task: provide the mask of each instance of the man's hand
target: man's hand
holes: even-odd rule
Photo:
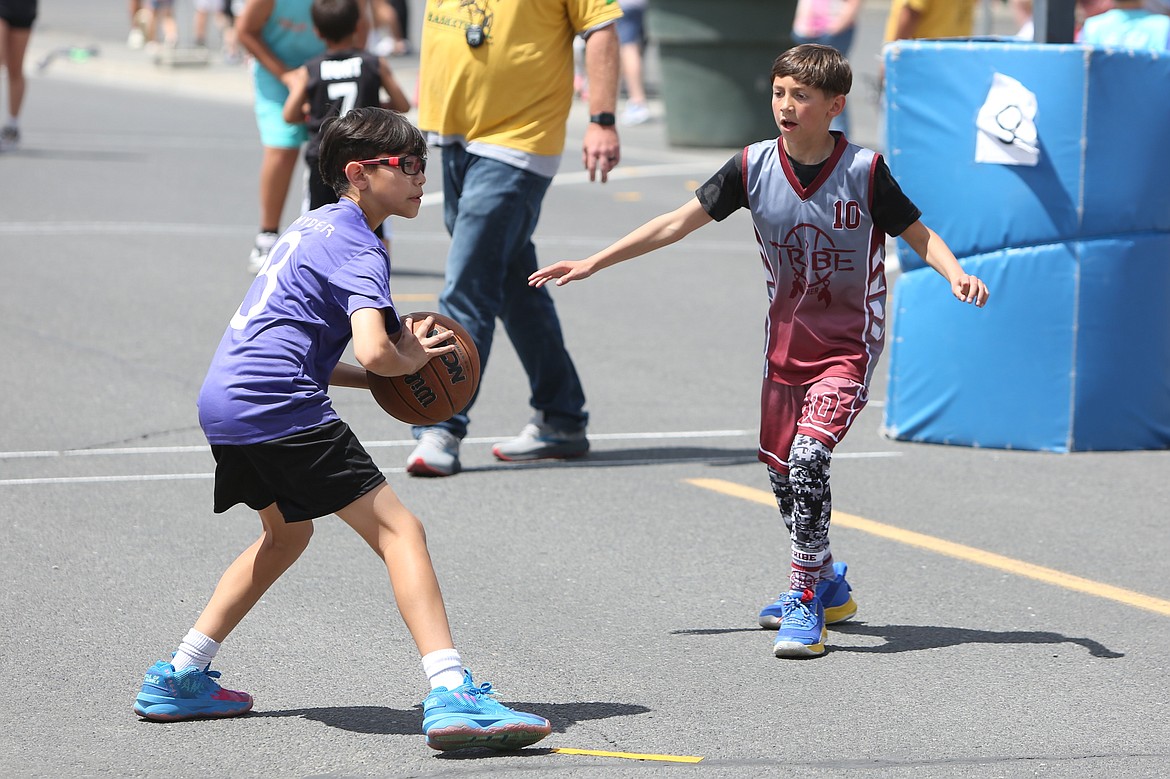
[[[608,175],[620,162],[620,142],[615,128],[611,126],[603,126],[591,123],[586,130],[583,147],[583,165],[589,173],[590,181],[595,181],[599,172],[601,183],[607,183]]]

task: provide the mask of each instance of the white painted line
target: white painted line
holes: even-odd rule
[[[205,444],[191,446],[127,447],[57,450],[36,450],[0,452],[0,459],[23,459],[52,457],[138,455],[199,453],[209,452],[209,447]],[[755,430],[710,430],[704,431],[637,432],[630,433],[589,434],[590,440],[629,440],[734,437],[757,434]],[[405,439],[363,442],[366,448],[381,448],[415,446],[416,440]],[[492,437],[471,437],[463,439],[465,444],[494,444],[507,437],[507,435]]]
[[[86,456],[143,455],[205,452],[210,453],[209,447],[205,444],[200,446],[140,447],[108,448],[69,450],[53,451],[54,450],[0,452],[0,459],[20,459]]]
[[[711,430],[704,431],[645,432],[641,433],[588,433],[589,441],[608,441],[704,438],[754,436],[758,433],[754,430]],[[387,447],[414,446],[417,441],[413,439],[402,440],[363,442],[366,447]],[[463,439],[463,444],[495,444],[508,437],[506,435],[493,437],[470,437]]]
[[[528,463],[502,463],[471,468],[467,471],[513,470],[535,467],[594,468],[697,463],[712,464],[729,464],[743,461],[751,455],[705,457],[701,456],[648,458],[628,460],[611,457],[622,450],[611,450],[607,456],[564,461],[539,461]],[[167,454],[206,454],[210,452],[206,445],[198,446],[126,447],[58,451],[42,450],[0,452],[0,459],[58,458],[80,456],[133,456]],[[214,473],[170,473],[166,474],[135,474],[100,476],[73,476],[0,479],[0,486],[55,485],[213,479]],[[646,432],[590,434],[590,441],[632,441],[756,437],[756,430],[729,429],[725,430]],[[837,452],[833,459],[865,459],[899,457],[903,453],[894,451]],[[413,447],[416,442],[412,439],[365,442],[366,448],[394,448]],[[465,444],[494,444],[502,437],[474,437],[463,440]],[[384,474],[405,474],[405,468],[382,468]]]
[[[618,168],[608,173],[608,183],[692,173],[699,171],[705,173],[704,180],[718,169],[718,165],[713,166],[709,160],[695,160],[687,162],[623,167]],[[568,173],[558,173],[552,182],[552,187],[596,183],[590,182],[588,171],[581,170]],[[444,197],[442,192],[425,194],[422,205],[432,207],[442,205]]]
[[[210,479],[214,477],[214,473],[191,473],[187,474],[138,474],[114,476],[52,477],[13,479],[0,480],[0,486],[60,484],[112,483]]]

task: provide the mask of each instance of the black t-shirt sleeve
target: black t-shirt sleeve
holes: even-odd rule
[[[921,217],[921,212],[904,193],[892,175],[883,157],[879,157],[874,172],[872,214],[875,225],[887,235],[898,236]]]
[[[871,212],[876,226],[888,235],[897,236],[921,217],[921,211],[902,191],[885,162],[884,158],[879,157],[874,174],[873,202]],[[696,196],[704,209],[715,221],[722,221],[739,209],[749,207],[744,177],[742,153],[731,158],[706,182],[696,190]]]
[[[748,202],[742,167],[743,163],[743,154],[736,154],[705,183],[697,189],[695,194],[705,211],[716,221],[722,221],[740,208],[748,208]]]

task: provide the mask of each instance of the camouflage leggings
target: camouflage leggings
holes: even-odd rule
[[[831,564],[829,533],[831,509],[831,494],[829,484],[831,450],[817,439],[804,435],[797,435],[793,442],[789,458],[789,474],[784,474],[773,468],[768,469],[772,488],[784,522],[790,533],[793,565],[792,582],[794,590],[814,587],[819,570]]]

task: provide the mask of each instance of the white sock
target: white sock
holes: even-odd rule
[[[14,116],[9,116],[6,127],[15,128],[19,128],[19,118]]]
[[[432,690],[441,686],[453,691],[463,684],[463,668],[461,659],[457,650],[450,648],[433,651],[422,657],[423,669],[430,682]]]
[[[173,668],[177,671],[189,666],[204,668],[208,666],[214,658],[220,647],[219,643],[192,628],[181,642],[172,661]]]

